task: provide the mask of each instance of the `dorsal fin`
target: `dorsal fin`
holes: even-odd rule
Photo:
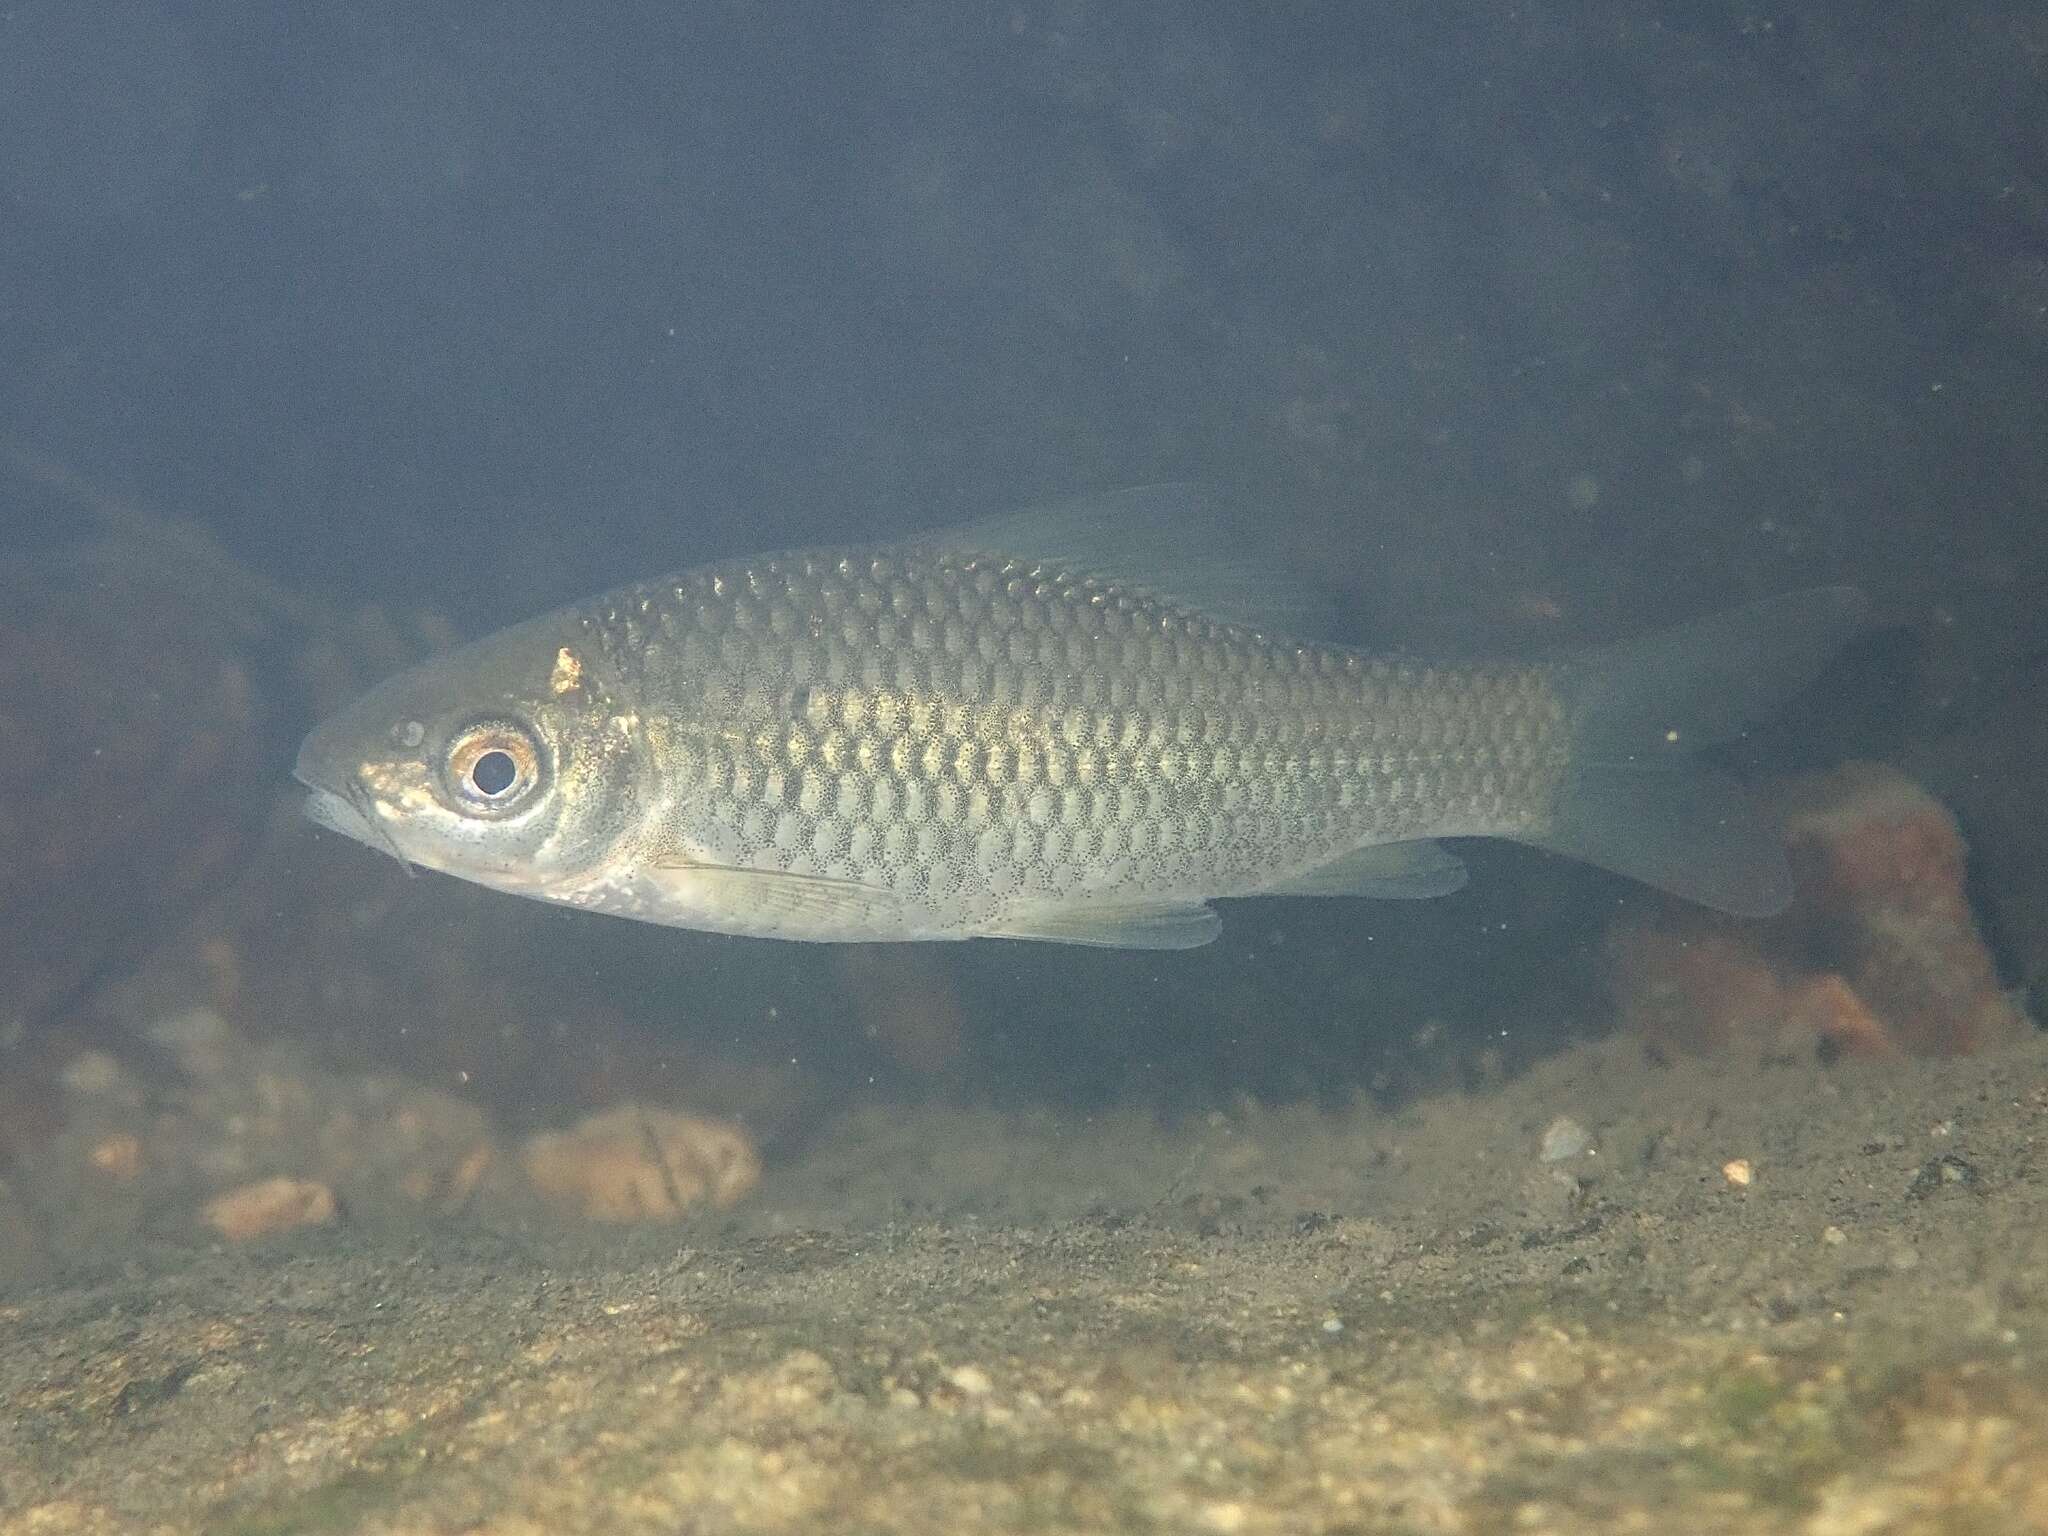
[[[1330,595],[1255,552],[1258,528],[1203,488],[1187,483],[1165,483],[1078,497],[1005,514],[914,538],[912,544],[959,553],[1010,556],[1116,582],[1147,596],[1258,631],[1302,639],[1328,639],[1335,623]]]

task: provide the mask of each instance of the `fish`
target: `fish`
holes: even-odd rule
[[[614,591],[508,627],[385,681],[307,736],[295,766],[312,820],[402,861],[532,899],[688,929],[806,941],[1029,940],[1144,949],[1190,949],[1220,932],[1214,900],[1255,896],[1439,897],[1462,887],[1467,869],[1443,839],[1501,838],[1585,861],[1711,908],[1756,917],[1784,909],[1793,889],[1781,839],[1731,778],[1697,754],[1773,713],[1814,680],[1863,622],[1864,597],[1847,585],[1786,593],[1636,641],[1532,660],[1437,660],[1362,651],[1331,640],[1330,603],[1308,582],[1246,553],[1255,543],[1200,489],[1170,484],[1095,495],[869,547],[808,549],[714,563]]]

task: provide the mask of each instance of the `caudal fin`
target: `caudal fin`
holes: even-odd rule
[[[1783,910],[1792,898],[1792,881],[1778,831],[1762,819],[1734,780],[1694,758],[1696,750],[1737,737],[1745,726],[1765,719],[1814,680],[1862,623],[1866,600],[1854,587],[1832,587],[1785,594],[1678,627],[1662,634],[1598,651],[1566,665],[1561,676],[1574,729],[1572,763],[1547,827],[1523,840],[1617,872],[1702,904],[1742,916],[1767,916]]]

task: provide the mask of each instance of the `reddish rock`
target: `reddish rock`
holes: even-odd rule
[[[304,1226],[326,1225],[336,1219],[339,1207],[330,1188],[318,1182],[279,1176],[244,1184],[217,1197],[204,1207],[203,1219],[230,1241],[243,1242]]]
[[[1822,778],[1800,782],[1786,797],[1786,839],[1802,896],[1786,921],[1806,944],[1833,952],[1859,998],[1881,1019],[1894,1044],[1910,1054],[1958,1054],[2017,1040],[2031,1027],[2002,988],[1967,896],[1965,843],[1951,813],[1911,779],[1882,765],[1856,763]]]
[[[569,1131],[537,1134],[524,1145],[521,1162],[533,1189],[552,1205],[590,1220],[619,1223],[672,1221],[702,1204],[725,1210],[751,1192],[761,1176],[760,1160],[746,1131],[730,1122],[626,1103],[585,1119]]]
[[[1746,923],[1670,903],[1648,922],[1630,922],[1608,936],[1608,973],[1628,1026],[1659,1045],[1682,1050],[1715,1050],[1737,1045],[1771,1048],[1795,1037],[1818,1037],[1853,1055],[1956,1055],[2021,1039],[2032,1027],[2002,987],[1966,895],[1966,849],[1955,820],[1939,802],[1902,773],[1880,765],[1859,763],[1787,785],[1777,798],[1799,893],[1791,910],[1768,922]]]
[[[1675,1052],[1722,1051],[1741,1043],[1768,1041],[1785,1027],[1789,1005],[1785,986],[1765,958],[1738,934],[1724,930],[1711,919],[1682,923],[1673,912],[1655,924],[1628,923],[1611,929],[1607,941],[1608,970],[1627,1026],[1652,1045]]]

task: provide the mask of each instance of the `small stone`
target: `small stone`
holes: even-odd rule
[[[83,1097],[108,1097],[122,1090],[127,1075],[117,1060],[107,1052],[87,1049],[75,1057],[62,1069],[60,1080],[66,1092]]]
[[[1326,1334],[1334,1335],[1342,1333],[1344,1329],[1344,1325],[1341,1319],[1334,1316],[1324,1319],[1321,1325],[1322,1331]]]
[[[203,1208],[203,1219],[231,1241],[240,1242],[296,1228],[329,1224],[339,1211],[333,1192],[324,1183],[280,1176],[241,1185],[215,1198]]]
[[[1520,1215],[1534,1226],[1554,1226],[1571,1219],[1584,1200],[1585,1187],[1577,1176],[1560,1167],[1537,1166],[1527,1169],[1520,1183]]]
[[[964,1396],[971,1397],[985,1396],[993,1390],[992,1380],[984,1370],[977,1366],[970,1364],[956,1367],[947,1373],[946,1381]]]
[[[107,1135],[95,1143],[88,1153],[88,1159],[94,1167],[121,1183],[130,1182],[140,1174],[143,1161],[143,1151],[139,1139],[131,1133],[120,1132]]]
[[[1822,1240],[1826,1245],[1833,1247],[1844,1246],[1848,1241],[1847,1234],[1838,1226],[1830,1225],[1823,1229]]]
[[[1734,1158],[1724,1163],[1721,1170],[1723,1178],[1731,1188],[1749,1188],[1754,1183],[1755,1173],[1752,1162],[1746,1158]]]
[[[227,1043],[231,1032],[226,1020],[212,1008],[198,1007],[161,1018],[148,1026],[144,1033],[152,1042],[181,1056],[217,1050]]]
[[[1954,1154],[1945,1154],[1922,1165],[1916,1172],[1909,1184],[1906,1193],[1910,1198],[1923,1199],[1945,1188],[1964,1188],[1974,1186],[1978,1177],[1975,1165]]]
[[[1573,1160],[1589,1153],[1593,1144],[1591,1134],[1580,1123],[1568,1116],[1560,1115],[1552,1120],[1542,1134],[1539,1152],[1540,1160],[1546,1163],[1557,1163]]]
[[[720,1385],[720,1399],[742,1418],[757,1423],[776,1423],[804,1417],[839,1389],[836,1374],[829,1362],[812,1350],[794,1349],[767,1368],[730,1375]]]
[[[468,1200],[496,1161],[496,1147],[487,1140],[476,1144],[459,1163],[450,1178],[447,1193],[449,1204],[460,1204]]]

